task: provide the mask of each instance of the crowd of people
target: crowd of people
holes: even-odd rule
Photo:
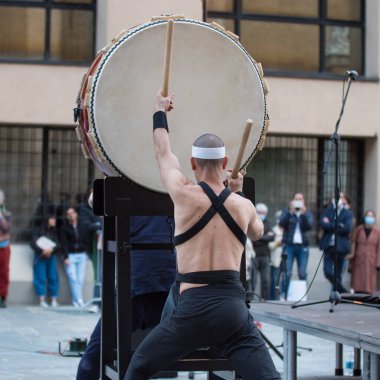
[[[372,210],[367,210],[364,214],[362,223],[357,224],[351,210],[350,198],[341,192],[338,203],[337,244],[335,248],[335,199],[323,210],[317,226],[312,213],[308,208],[302,193],[295,193],[288,207],[275,213],[275,225],[270,224],[268,207],[263,203],[258,203],[255,208],[264,226],[264,233],[261,239],[253,242],[249,240],[246,246],[247,282],[249,290],[260,295],[265,300],[287,299],[295,261],[299,280],[307,282],[310,236],[310,231],[316,227],[320,230],[319,249],[324,252],[323,271],[333,290],[343,293],[351,292],[372,294],[378,291],[377,274],[380,267],[380,230],[376,225],[376,213]],[[57,299],[59,295],[59,280],[57,266],[57,257],[62,258],[70,289],[73,306],[83,307],[83,288],[87,259],[93,259],[94,243],[102,227],[101,219],[95,216],[86,202],[77,208],[67,207],[63,224],[58,229],[56,213],[49,213],[33,230],[30,244],[34,252],[33,269],[33,283],[40,305],[44,307],[52,306],[58,306]],[[5,194],[0,190],[0,307],[6,307],[8,294],[9,280],[11,214],[5,207]],[[343,275],[347,270],[351,275],[350,289],[343,285]],[[335,274],[335,250],[337,257]],[[99,295],[94,288],[94,297]]]
[[[315,222],[312,212],[308,209],[302,193],[295,193],[288,207],[275,213],[275,225],[271,226],[268,220],[269,211],[267,206],[263,203],[257,203],[256,209],[264,224],[264,235],[259,241],[253,242],[253,252],[250,246],[246,247],[249,257],[247,261],[249,277],[249,289],[265,300],[287,299],[293,271],[294,262],[296,262],[299,281],[304,281],[307,285],[308,275],[307,271],[309,258],[310,231],[315,228],[320,231],[319,247],[323,254],[323,272],[325,277],[331,285],[331,290],[343,293],[374,293],[378,291],[377,278],[377,273],[380,268],[380,230],[376,225],[376,213],[372,210],[367,210],[364,215],[363,222],[357,225],[351,209],[351,202],[347,195],[340,193],[337,205],[337,232],[335,228],[336,203],[334,197],[328,206],[322,210],[320,220]],[[351,273],[350,289],[343,285],[343,276],[346,270]],[[258,287],[258,278],[260,278],[260,287]],[[335,245],[336,232],[338,236]]]

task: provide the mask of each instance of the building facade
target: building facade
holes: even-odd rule
[[[269,88],[268,106],[271,122],[264,149],[255,157],[247,172],[256,180],[256,200],[269,204],[271,219],[276,211],[288,205],[294,192],[304,192],[308,206],[317,218],[321,210],[331,198],[334,187],[335,156],[325,165],[331,146],[330,137],[334,132],[341,108],[343,82],[347,86],[346,71],[355,70],[360,76],[352,84],[339,130],[341,138],[339,168],[340,189],[350,196],[354,213],[359,220],[363,210],[371,208],[380,214],[380,199],[378,195],[380,158],[378,136],[380,125],[380,111],[378,104],[380,92],[379,73],[380,6],[376,0],[116,0],[30,0],[16,1],[0,0],[0,83],[3,90],[0,94],[0,188],[5,190],[7,207],[14,216],[13,243],[28,242],[30,229],[40,210],[52,205],[61,210],[66,206],[80,202],[95,176],[102,175],[91,162],[83,157],[74,131],[73,112],[82,77],[95,57],[96,52],[111,41],[120,31],[150,20],[151,16],[166,14],[183,14],[189,18],[218,23],[239,36],[242,43],[255,60],[262,63]]]

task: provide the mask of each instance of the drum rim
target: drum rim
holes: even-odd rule
[[[109,165],[121,176],[128,179],[134,183],[134,180],[120,170],[109,156],[101,143],[96,126],[95,119],[95,109],[94,102],[97,85],[102,71],[108,60],[117,48],[133,35],[142,31],[155,25],[163,24],[169,21],[165,19],[161,20],[151,21],[137,26],[130,29],[116,41],[104,55],[101,59],[99,63],[91,86],[89,106],[89,115],[91,119],[92,130],[98,146]],[[267,107],[267,95],[264,88],[263,79],[256,65],[257,63],[240,42],[240,41],[232,37],[227,33],[210,23],[192,19],[184,18],[174,18],[174,22],[193,24],[208,28],[221,34],[239,47],[249,59],[256,73],[260,83],[263,100],[264,109],[263,112],[264,116],[260,136],[254,149],[245,161],[241,165],[240,170],[245,170],[259,150],[260,145],[262,145],[266,135],[265,124],[269,119]],[[138,182],[135,182],[143,187],[151,190],[160,192],[159,190],[150,188]]]

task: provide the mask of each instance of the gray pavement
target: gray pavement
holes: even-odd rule
[[[62,345],[72,338],[87,338],[91,333],[100,315],[79,310],[69,306],[61,306],[57,308],[44,309],[38,306],[29,306],[13,304],[11,298],[7,309],[0,309],[0,380],[30,380],[75,379],[76,369],[79,361],[79,357],[63,357],[58,354],[58,343],[62,341]],[[299,349],[300,356],[298,360],[298,379],[319,380],[333,379],[337,380],[341,378],[333,376],[335,365],[335,343],[302,334],[298,334],[298,346],[313,349],[311,351]],[[330,292],[330,288],[320,268],[317,274],[313,285],[308,295],[308,300],[328,299]],[[283,340],[281,328],[264,323],[262,331],[274,345],[281,345]],[[309,264],[309,281],[311,281],[322,253],[317,249],[311,249]],[[283,373],[283,363],[272,351],[272,356],[278,371]],[[207,380],[206,374],[196,373],[195,380]],[[188,373],[181,373],[177,378],[183,380],[188,379]],[[346,286],[349,286],[349,278],[346,274],[345,279]],[[344,350],[348,352],[349,348],[345,346]]]
[[[55,308],[44,309],[38,306],[10,306],[5,309],[0,309],[0,380],[28,380],[75,379],[76,369],[79,361],[79,357],[63,357],[58,354],[58,342],[64,342],[74,338],[84,338],[88,337],[99,318],[99,314],[93,314],[66,306]],[[298,340],[300,356],[298,360],[298,379],[332,379],[334,374],[335,348],[334,343],[299,333]],[[273,344],[278,345],[282,344],[282,330],[277,327],[264,324],[262,328],[263,333],[270,339]],[[273,359],[279,372],[283,371],[282,361],[272,352]],[[195,380],[206,380],[207,376],[203,373],[195,373]],[[181,373],[178,378],[183,380],[188,378],[188,373]],[[302,349],[301,347],[311,348],[312,351]]]

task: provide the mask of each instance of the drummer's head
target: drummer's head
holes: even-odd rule
[[[207,169],[214,170],[218,168],[225,169],[228,161],[228,158],[225,153],[225,147],[224,143],[221,138],[213,134],[208,133],[202,135],[195,140],[192,147],[192,155],[191,160],[192,170],[201,169]]]

